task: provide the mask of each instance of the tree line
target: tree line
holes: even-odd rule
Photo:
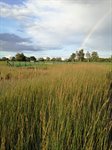
[[[61,61],[66,62],[112,62],[112,56],[109,58],[100,58],[98,52],[94,51],[90,53],[88,50],[85,54],[83,49],[81,49],[81,50],[77,51],[76,52],[71,54],[69,58],[63,60],[61,57],[52,57],[54,58],[47,57],[45,58],[41,57],[37,59],[35,58],[37,57],[33,56],[28,57],[26,56],[22,53],[18,53],[14,56],[10,58],[8,58],[4,57],[0,59],[2,61],[9,61],[7,60],[16,61],[24,61],[31,62],[31,61],[35,62],[42,61],[42,62],[46,61],[48,62],[50,61],[63,62]]]

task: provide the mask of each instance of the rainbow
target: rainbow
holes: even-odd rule
[[[108,16],[109,15],[112,13],[112,10],[109,11],[101,18],[97,24],[94,25],[96,26],[94,26],[86,37],[81,46],[81,48],[84,48],[86,44],[94,32],[98,29],[101,24]]]

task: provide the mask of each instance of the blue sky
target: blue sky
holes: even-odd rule
[[[111,30],[112,22],[112,10],[111,6],[112,2],[111,0],[68,0],[48,0],[50,1],[42,0],[24,0],[26,1],[20,0],[0,0],[0,11],[1,9],[0,18],[0,57],[6,56],[10,56],[14,55],[19,52],[22,52],[29,56],[34,55],[37,57],[46,57],[48,56],[53,57],[57,57],[62,56],[60,57],[66,58],[70,56],[74,52],[79,49],[84,48],[85,52],[88,51],[92,52],[93,51],[97,51],[101,57],[110,57],[112,54],[112,28]]]
[[[0,0],[0,1],[8,4],[13,5],[18,4],[16,5],[21,4],[25,1],[23,0]]]

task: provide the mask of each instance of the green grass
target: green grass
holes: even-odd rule
[[[43,62],[26,62],[22,61],[24,62],[14,61],[9,61],[8,65],[11,66],[12,65],[14,67],[23,67],[34,66],[38,66],[46,64]],[[6,62],[3,63],[6,64]],[[51,63],[52,65],[52,62]],[[9,63],[10,63],[10,64],[9,65]]]
[[[0,133],[0,140],[1,150],[58,150],[111,150],[110,140],[109,137],[110,132],[112,123],[110,117],[111,104],[109,103],[109,99],[108,94],[110,82],[110,78],[107,78],[107,73],[111,70],[110,65],[99,64],[95,64],[83,63],[81,64],[61,64],[47,65],[47,67],[10,67],[3,65],[0,66]]]

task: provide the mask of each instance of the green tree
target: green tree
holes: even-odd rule
[[[84,61],[84,54],[85,56],[84,51],[82,48],[78,53],[78,57],[79,61]]]
[[[77,52],[76,50],[76,58],[74,59],[79,60],[78,50]]]
[[[99,56],[97,52],[95,51],[93,51],[91,55],[92,62],[93,61],[98,61],[99,60]]]
[[[37,60],[39,61],[44,61],[46,60],[42,57]]]
[[[2,57],[1,61],[2,60],[3,61],[7,61],[10,60],[6,57]]]
[[[60,62],[62,61],[62,58],[60,57],[58,57],[54,59],[57,61]]]
[[[17,59],[14,57],[15,56],[11,57],[11,61],[15,61]]]
[[[111,63],[112,61],[112,56],[111,54],[110,61]]]
[[[30,61],[34,61],[35,63],[36,59],[34,56],[31,56],[30,59]]]
[[[70,59],[70,61],[74,62],[76,57],[76,54],[74,53],[72,53],[69,59]]]
[[[54,57],[50,60],[52,61],[56,61],[56,58]]]
[[[50,61],[50,57],[46,57],[46,61]]]
[[[26,61],[29,62],[30,61],[30,57],[26,57]]]
[[[91,55],[89,51],[87,51],[86,56],[88,63],[90,61]]]
[[[16,61],[26,61],[26,56],[22,53],[17,53],[15,57],[16,59]]]

